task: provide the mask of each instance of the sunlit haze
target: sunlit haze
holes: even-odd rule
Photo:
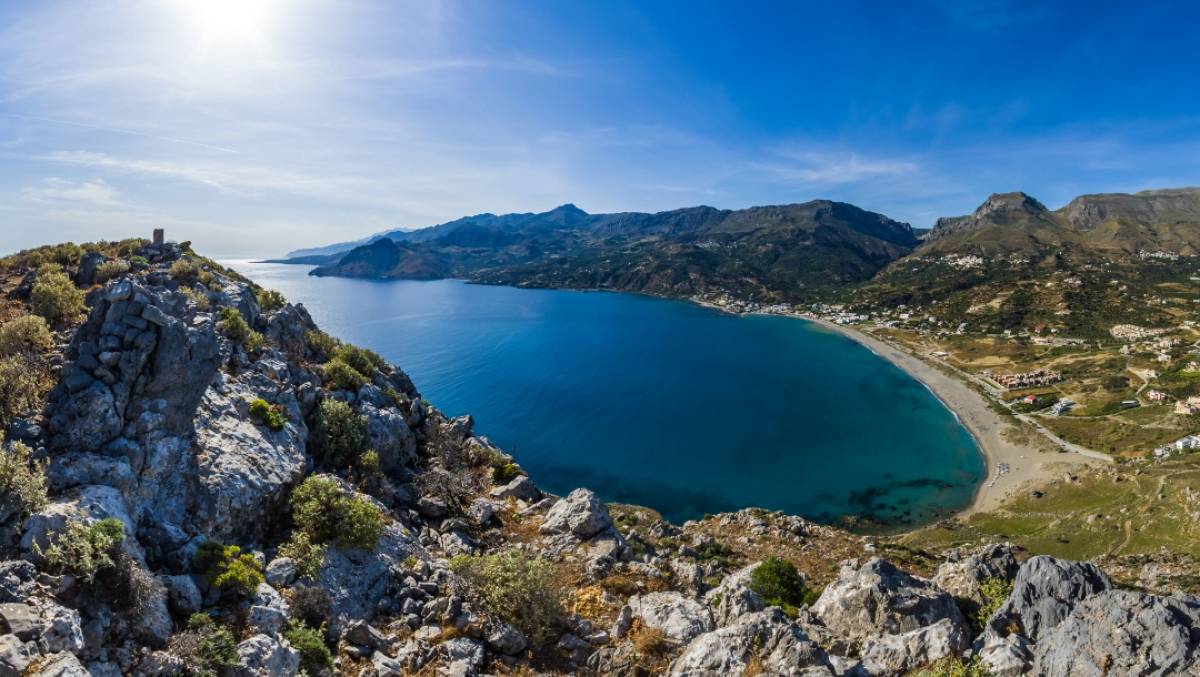
[[[399,227],[419,227],[478,212],[542,211],[569,201],[588,211],[660,210],[702,204],[731,208],[823,198],[842,199],[927,228],[938,216],[967,212],[995,190],[1025,190],[1055,208],[1079,193],[1200,184],[1200,122],[1193,82],[1200,58],[1195,7],[1162,3],[1060,5],[989,2],[967,10],[959,3],[726,3],[241,0],[93,0],[0,3],[0,252],[52,241],[124,237],[161,226],[213,256],[268,255]]]

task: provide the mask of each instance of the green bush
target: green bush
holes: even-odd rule
[[[113,568],[117,545],[125,539],[124,523],[116,518],[107,518],[88,525],[80,521],[69,521],[65,530],[55,535],[51,544],[42,553],[50,570],[60,574],[70,574],[87,583],[91,583],[100,571]]]
[[[382,357],[372,351],[349,344],[342,344],[337,348],[334,357],[344,362],[358,372],[368,377],[372,376],[386,364]]]
[[[110,280],[117,278],[128,273],[131,267],[129,262],[121,259],[112,259],[101,263],[96,269],[95,276],[95,282],[99,284],[103,284]]]
[[[325,384],[336,390],[347,390],[355,392],[368,382],[368,378],[339,358],[334,358],[325,363],[322,368]]]
[[[324,561],[327,547],[323,544],[314,543],[310,536],[304,530],[294,530],[290,536],[288,541],[280,546],[277,555],[294,560],[298,577],[302,579],[312,579],[317,576]]]
[[[41,354],[50,350],[54,344],[54,338],[44,318],[36,315],[22,316],[0,325],[0,358],[23,353]]]
[[[285,306],[287,302],[285,298],[280,292],[273,290],[263,289],[256,294],[257,301],[262,311],[267,312],[271,312],[279,309]]]
[[[797,569],[791,562],[775,557],[769,557],[751,572],[750,589],[759,595],[767,605],[781,607],[789,616],[795,616],[799,607],[813,603],[819,595],[806,587]]]
[[[1013,591],[1013,582],[1002,578],[988,578],[980,582],[980,592],[984,600],[971,618],[972,624],[977,630],[982,631],[987,622],[996,611],[1001,607]]]
[[[348,404],[327,397],[320,404],[312,440],[316,449],[327,464],[340,468],[349,467],[357,461],[365,449],[367,439],[366,432],[366,418],[354,412]]]
[[[196,288],[187,286],[181,286],[178,291],[185,295],[195,305],[200,312],[206,312],[209,310],[211,303],[208,297],[205,293],[196,290]]]
[[[262,348],[264,340],[261,334],[252,330],[242,315],[236,308],[226,307],[221,309],[219,325],[223,333],[233,341],[241,345],[249,352],[255,352]]]
[[[930,665],[912,672],[908,673],[908,677],[990,677],[990,671],[981,661],[978,657],[967,659],[951,656],[939,660]]]
[[[50,246],[46,250],[46,261],[64,267],[77,265],[84,253],[82,247],[70,242]]]
[[[334,356],[340,343],[337,339],[324,332],[317,330],[310,330],[306,332],[306,342],[309,349],[316,359],[322,361],[328,360]]]
[[[384,528],[382,513],[373,503],[344,492],[336,482],[330,479],[318,477],[309,477],[294,490],[291,497],[292,513],[296,527],[302,531],[315,543],[335,542],[342,546],[367,550],[373,549]]]
[[[253,595],[258,586],[265,581],[261,565],[253,556],[247,553],[242,553],[240,547],[235,545],[225,545],[212,541],[205,541],[199,548],[194,560],[195,568],[204,575],[210,583],[225,591],[230,591],[245,597]]]
[[[7,429],[13,418],[37,409],[42,403],[42,398],[51,385],[51,381],[46,363],[42,358],[28,354],[20,354],[0,358],[0,430]]]
[[[272,405],[260,398],[254,400],[249,403],[249,412],[252,417],[273,431],[281,431],[289,419],[280,405]]]
[[[562,617],[564,590],[551,563],[544,559],[531,557],[517,550],[502,553],[479,556],[460,555],[450,560],[450,568],[468,584],[468,595],[477,600],[494,620],[510,623],[522,631],[535,643],[547,638]]]
[[[292,621],[282,634],[289,644],[301,654],[301,668],[309,674],[314,675],[334,668],[334,659],[323,637],[325,633],[323,626],[318,629],[311,628],[306,625]]]
[[[236,640],[228,628],[218,624],[206,614],[197,613],[188,618],[186,630],[172,637],[168,644],[167,649],[171,654],[185,660],[187,674],[193,677],[217,677],[234,669],[239,665]]]
[[[39,268],[32,286],[30,299],[32,311],[54,326],[64,326],[75,322],[83,316],[86,307],[83,292],[77,289],[66,273],[59,266],[48,264]]]
[[[0,506],[6,511],[10,509],[14,510],[23,517],[31,514],[43,508],[47,502],[46,478],[44,465],[32,461],[32,450],[22,442],[17,441],[4,446],[0,456]]]
[[[202,267],[195,260],[189,257],[177,259],[170,267],[168,272],[172,278],[182,284],[188,285],[192,285],[201,280]]]
[[[522,474],[521,469],[516,463],[504,463],[493,467],[492,477],[495,484],[503,485],[509,483],[518,476]]]

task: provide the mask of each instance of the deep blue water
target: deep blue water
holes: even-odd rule
[[[309,267],[233,262],[238,271],[304,305],[324,331],[375,350],[408,372],[425,398],[449,415],[473,414],[477,430],[514,455],[540,486],[557,493],[587,485],[607,500],[650,506],[675,522],[752,505],[826,521],[853,514],[891,522],[922,522],[966,505],[983,475],[983,461],[970,435],[924,386],[854,342],[804,320],[763,316],[735,317],[683,302],[616,293],[533,290],[472,285],[456,281],[375,281],[309,277]]]

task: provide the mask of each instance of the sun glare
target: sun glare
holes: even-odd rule
[[[261,43],[271,20],[274,3],[270,0],[181,0],[188,22],[199,35],[202,48],[206,49],[245,47]]]

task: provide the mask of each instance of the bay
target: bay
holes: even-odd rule
[[[649,506],[675,522],[744,507],[775,509],[826,522],[859,516],[895,526],[925,523],[967,505],[984,474],[984,462],[971,436],[925,386],[853,341],[806,321],[782,317],[730,315],[684,302],[619,293],[536,290],[466,284],[460,281],[383,281],[310,277],[306,266],[226,261],[254,281],[306,306],[322,330],[374,350],[406,371],[427,400],[449,415],[472,414],[478,431],[515,456],[539,486],[558,494],[585,485],[607,500]]]

